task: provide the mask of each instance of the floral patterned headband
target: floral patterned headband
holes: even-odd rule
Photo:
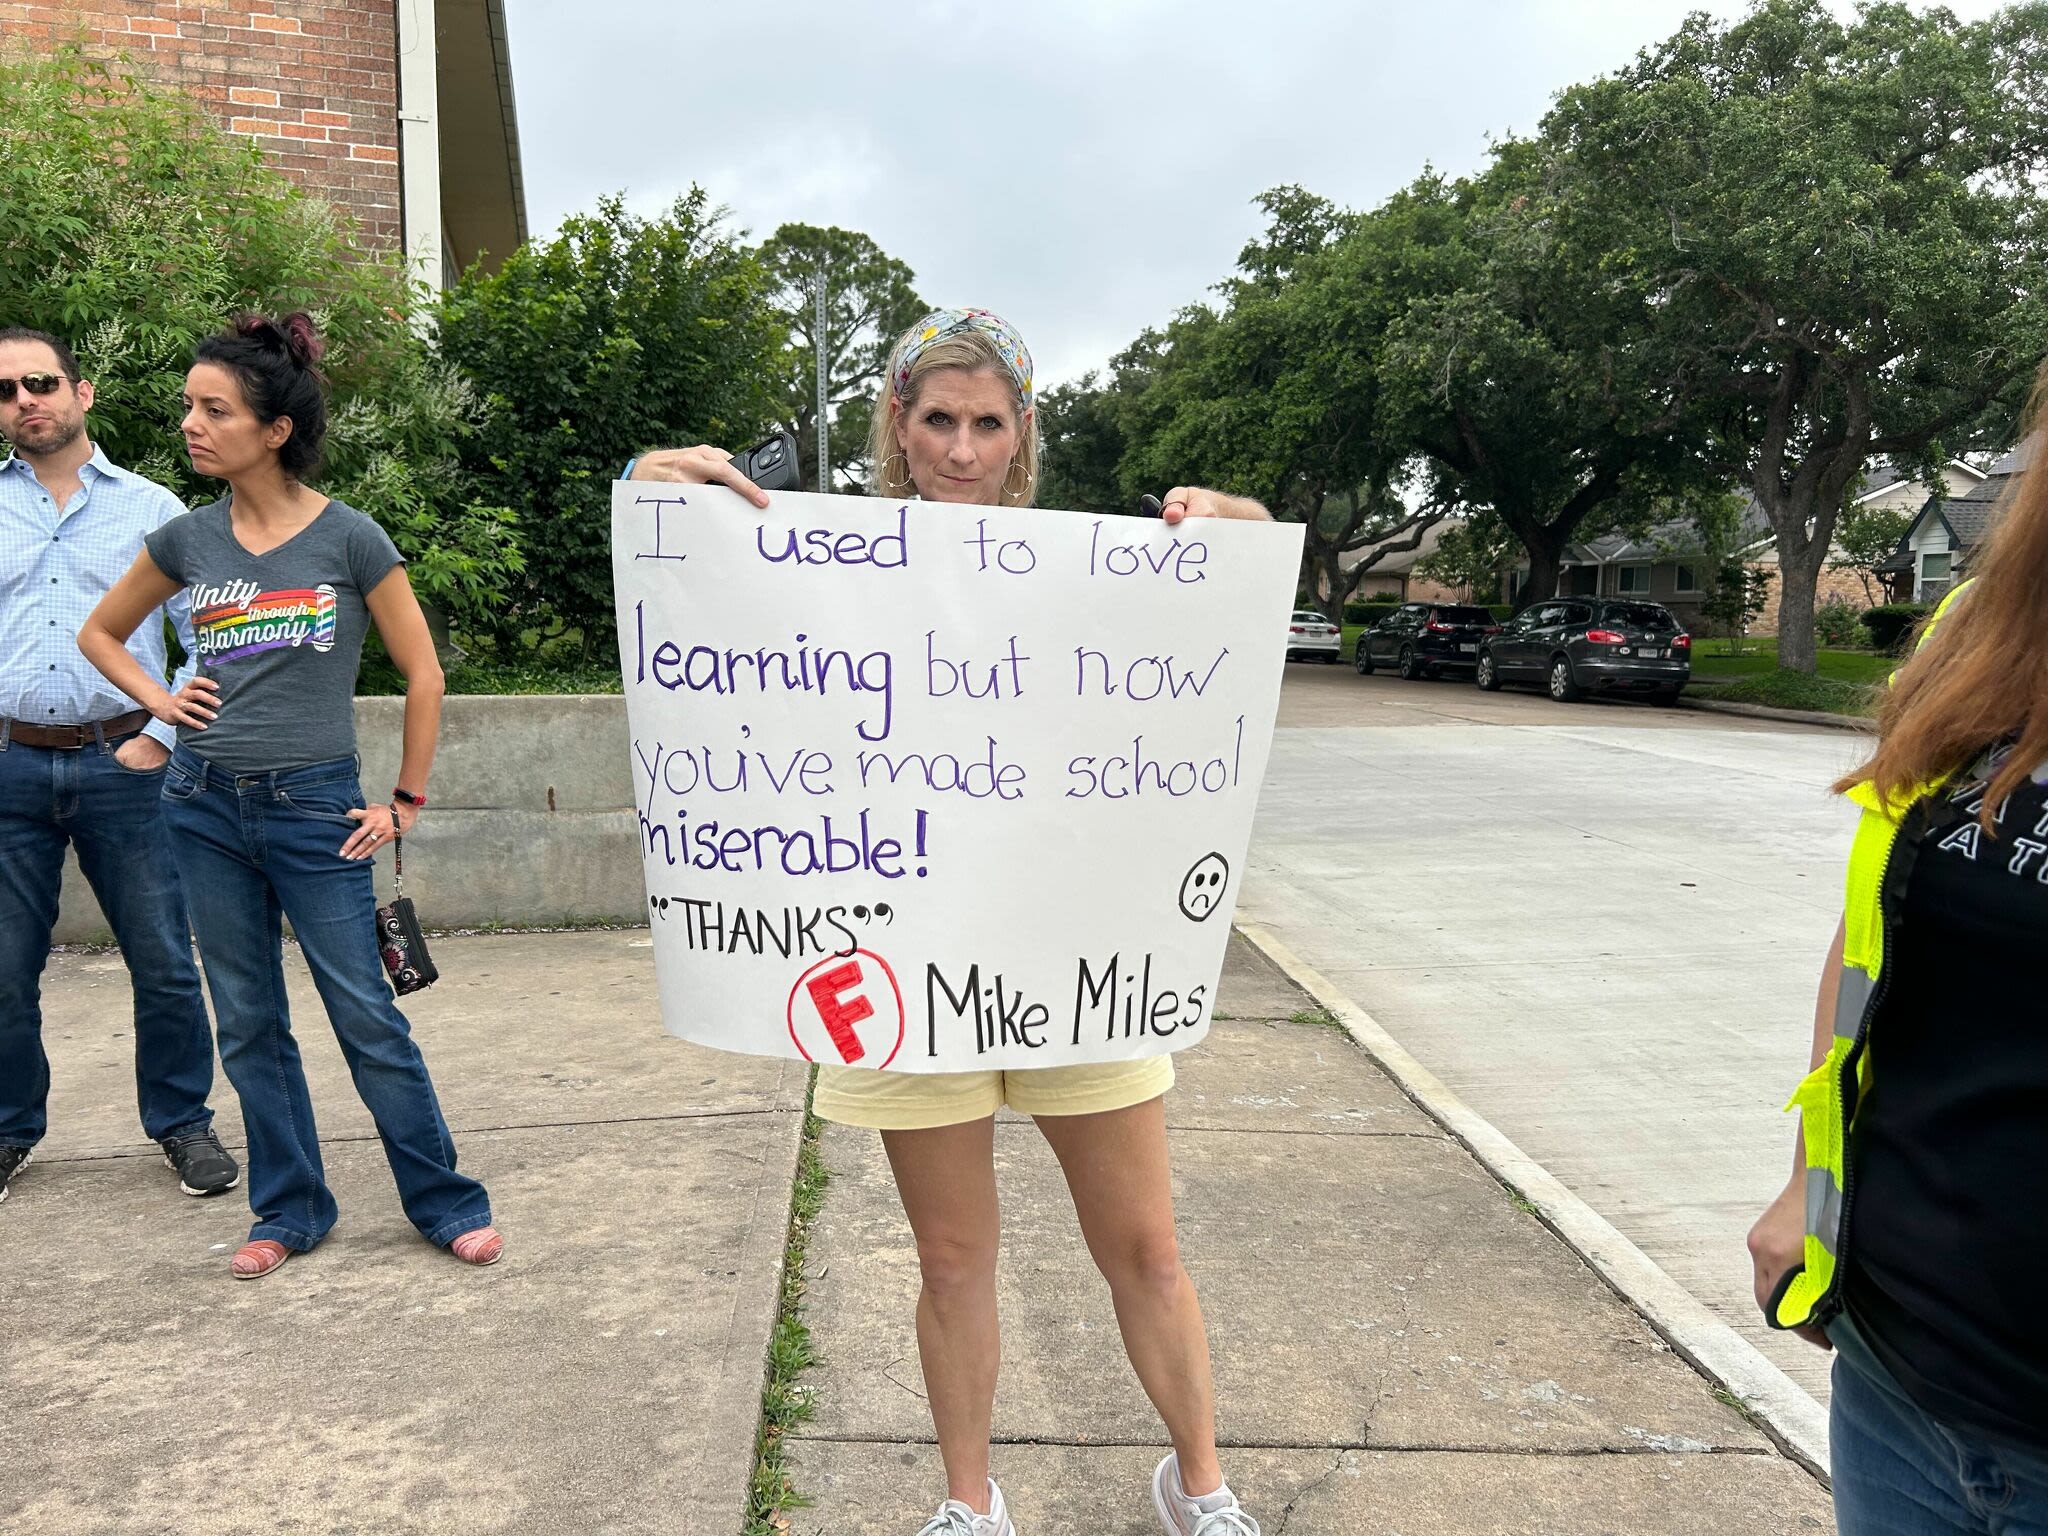
[[[1020,393],[1027,411],[1034,407],[1033,362],[1020,334],[1006,320],[986,309],[941,309],[933,310],[912,328],[898,358],[893,377],[894,388],[898,398],[906,391],[916,360],[932,343],[969,332],[980,332],[992,341]]]

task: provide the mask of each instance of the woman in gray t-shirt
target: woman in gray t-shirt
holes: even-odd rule
[[[317,336],[304,314],[279,323],[252,316],[200,345],[186,383],[183,433],[195,470],[228,482],[227,497],[164,524],[80,631],[80,649],[117,685],[179,731],[163,790],[166,823],[213,998],[221,1059],[244,1110],[254,1229],[230,1265],[236,1279],[257,1279],[324,1238],[338,1213],[324,1176],[310,1098],[285,1004],[281,928],[290,919],[361,1097],[375,1120],[408,1217],[427,1239],[472,1265],[493,1263],[503,1250],[483,1185],[456,1169],[456,1153],[423,1060],[385,979],[377,937],[372,856],[412,827],[424,803],[444,687],[437,657],[398,551],[371,518],[310,488],[326,420]],[[408,684],[401,772],[388,804],[368,805],[358,782],[353,697],[363,641],[372,623]],[[124,649],[133,629],[181,588],[193,601],[198,674],[173,696]]]

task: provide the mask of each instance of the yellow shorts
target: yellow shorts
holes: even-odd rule
[[[1026,1115],[1081,1115],[1126,1108],[1160,1096],[1174,1085],[1175,1072],[1170,1054],[1135,1060],[1010,1071],[914,1074],[820,1064],[813,1100],[814,1112],[830,1122],[882,1130],[928,1129],[971,1122],[992,1116],[1004,1104]]]

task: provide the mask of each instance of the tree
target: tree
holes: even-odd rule
[[[1874,606],[1886,600],[1880,568],[1895,552],[1915,518],[1902,510],[1879,507],[1859,507],[1852,505],[1844,509],[1834,535],[1834,546],[1838,553],[1828,561],[1828,569],[1858,576],[1868,605]]]
[[[462,381],[434,357],[407,317],[415,299],[400,261],[364,253],[350,223],[264,164],[257,145],[221,130],[192,100],[66,48],[47,58],[0,60],[0,284],[6,322],[42,328],[71,342],[98,391],[89,428],[111,457],[166,485],[187,502],[219,495],[220,486],[196,474],[179,446],[180,395],[195,343],[239,311],[309,309],[327,339],[333,415],[321,487],[379,520],[407,558],[416,590],[441,616],[471,622],[501,607],[521,565],[510,513],[462,467],[482,405]]]
[[[1363,221],[1345,243],[1358,270],[1407,275],[1402,285],[1408,296],[1386,332],[1380,368],[1386,420],[1392,430],[1432,461],[1438,501],[1492,514],[1518,541],[1530,562],[1525,601],[1553,596],[1565,553],[1574,541],[1660,496],[1683,490],[1702,479],[1696,428],[1676,387],[1669,350],[1649,320],[1657,296],[1607,264],[1598,240],[1565,224],[1553,193],[1552,153],[1546,145],[1509,140],[1481,176],[1453,182],[1430,172]]]
[[[817,357],[816,298],[819,281],[824,282],[826,388],[833,459],[851,489],[863,485],[872,408],[893,341],[929,310],[915,292],[913,270],[885,253],[868,235],[836,228],[790,223],[779,227],[758,253],[773,283],[770,301],[782,316],[790,337],[781,384],[783,421],[798,442],[806,483],[820,490],[816,462]]]
[[[1660,507],[1658,547],[1661,555],[1697,564],[1706,574],[1706,592],[1700,603],[1702,615],[1730,639],[1737,650],[1748,628],[1768,605],[1772,573],[1756,559],[1762,542],[1761,527],[1750,513],[1747,499],[1737,493],[1720,491],[1679,498]]]
[[[441,347],[493,409],[470,454],[472,470],[516,515],[527,562],[523,580],[492,626],[502,642],[534,627],[551,636],[576,631],[586,660],[609,646],[615,631],[610,552],[611,484],[626,460],[650,447],[698,442],[742,446],[760,437],[779,412],[786,332],[768,302],[769,278],[757,260],[727,235],[701,190],[695,188],[657,219],[631,216],[616,195],[567,220],[552,241],[523,245],[493,275],[473,266],[445,297],[438,316]]]
[[[1491,603],[1499,599],[1504,573],[1509,569],[1520,546],[1498,517],[1484,511],[1452,521],[1440,535],[1436,549],[1416,565],[1417,574],[1446,586],[1468,591],[1474,601]]]
[[[2005,440],[2048,335],[2048,94],[2048,4],[2030,0],[1968,25],[1945,9],[1871,2],[1845,25],[1818,0],[1763,0],[1733,25],[1696,13],[1675,36],[1614,76],[1566,91],[1543,126],[1568,227],[1600,232],[1606,269],[1658,296],[1642,321],[1678,358],[1681,387],[1713,431],[1706,455],[1715,472],[1748,485],[1776,532],[1781,571],[1780,666],[1813,671],[1815,588],[1848,490],[1873,456],[1909,460]]]
[[[1129,445],[1121,470],[1125,492],[1198,480],[1263,500],[1277,517],[1306,525],[1301,584],[1334,620],[1367,572],[1399,550],[1412,549],[1445,509],[1433,504],[1412,510],[1398,493],[1412,471],[1413,450],[1383,428],[1378,350],[1400,290],[1370,266],[1341,260],[1355,217],[1297,188],[1280,188],[1259,199],[1270,217],[1266,238],[1245,248],[1237,277],[1221,285],[1221,307],[1195,306],[1119,360],[1119,380],[1134,379],[1122,423]]]
[[[1035,499],[1044,506],[1102,514],[1134,513],[1134,500],[1126,496],[1120,469],[1129,446],[1120,417],[1116,386],[1093,369],[1077,381],[1040,391],[1037,409],[1041,441],[1040,476]]]
[[[1716,624],[1738,655],[1749,625],[1768,607],[1772,574],[1768,569],[1737,558],[1728,558],[1713,567],[1709,592],[1701,602],[1701,611],[1708,620]]]

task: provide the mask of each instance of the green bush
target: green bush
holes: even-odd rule
[[[1866,610],[1860,617],[1860,622],[1869,633],[1871,645],[1880,650],[1893,654],[1901,649],[1912,631],[1930,612],[1929,605],[1912,603],[1882,605]]]
[[[1840,649],[1864,643],[1868,635],[1860,621],[1860,611],[1843,598],[1832,598],[1817,607],[1815,615],[1815,632],[1819,643],[1826,647]]]
[[[364,253],[350,224],[265,164],[254,142],[224,132],[194,101],[67,47],[47,57],[0,56],[0,305],[5,322],[42,328],[71,342],[96,390],[90,432],[112,458],[194,502],[219,496],[222,486],[195,474],[179,442],[180,395],[195,343],[242,310],[311,310],[327,339],[332,418],[321,489],[379,519],[407,559],[419,594],[456,621],[496,610],[521,560],[508,512],[479,498],[460,461],[479,409],[474,395],[437,360],[406,318],[414,300],[401,262]]]
[[[701,191],[695,189],[656,219],[633,217],[617,197],[604,198],[593,213],[569,218],[552,241],[530,243],[512,254],[495,274],[470,269],[443,299],[438,325],[442,349],[493,409],[469,454],[469,466],[494,497],[514,509],[527,563],[519,589],[491,628],[501,647],[538,628],[544,639],[575,635],[586,661],[609,653],[615,630],[610,540],[612,483],[626,460],[649,449],[706,443],[737,450],[761,438],[779,410],[778,389],[786,371],[784,322],[769,307],[770,278],[757,259],[729,236]]]
[[[1504,623],[1513,617],[1517,611],[1515,605],[1506,603],[1487,604],[1488,611],[1497,623]]]

